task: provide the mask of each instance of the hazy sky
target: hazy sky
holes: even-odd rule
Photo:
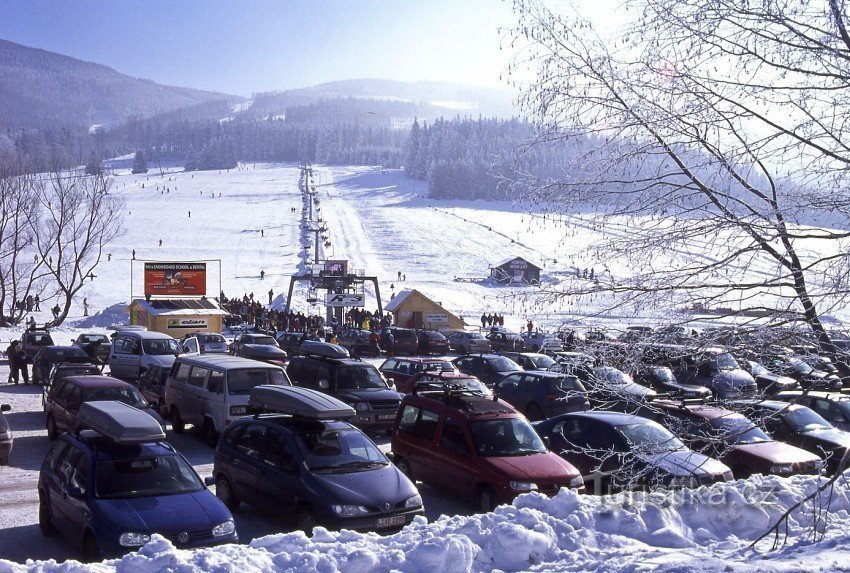
[[[485,85],[500,85],[499,77],[507,67],[507,55],[499,50],[503,36],[497,28],[511,26],[514,21],[509,0],[320,0],[311,1],[134,0],[0,0],[0,38],[110,66],[122,73],[163,83],[244,95],[255,92],[300,87],[340,79],[371,77],[405,80],[436,80]]]

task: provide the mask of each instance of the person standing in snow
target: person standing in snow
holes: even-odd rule
[[[264,278],[265,273],[264,270],[261,270],[260,275],[261,280],[265,279]]]
[[[273,289],[270,289],[268,292],[268,304],[270,305],[272,304],[273,294]]]
[[[485,329],[487,321],[487,316],[486,314],[482,314],[480,319],[481,323],[482,330]]]
[[[87,301],[87,298],[84,297],[83,304],[84,312],[84,316],[88,316],[89,305]]]
[[[29,384],[29,379],[28,368],[25,354],[18,340],[13,340],[10,344],[6,351],[10,366],[9,383],[18,384],[21,373],[25,384]]]

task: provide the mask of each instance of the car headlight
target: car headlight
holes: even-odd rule
[[[723,481],[727,482],[732,481],[735,479],[732,471],[730,470],[726,470],[728,471],[723,472]]]
[[[228,520],[216,526],[212,529],[212,533],[214,537],[220,537],[230,535],[235,532],[235,525],[233,520]]]
[[[572,478],[569,483],[569,487],[572,488],[581,488],[584,484],[584,482],[582,476],[578,476],[573,478]]]
[[[411,497],[406,500],[404,506],[406,509],[413,508],[417,508],[422,506],[423,504],[421,496],[418,494]]]
[[[242,405],[244,406],[231,406],[230,409],[230,415],[235,416],[239,416],[248,414],[247,413],[247,406]]]
[[[356,402],[354,405],[356,411],[360,412],[364,412],[369,410],[369,404],[365,402]]]
[[[124,532],[119,537],[119,545],[126,547],[136,547],[144,545],[150,541],[150,535],[134,532]]]
[[[367,514],[369,512],[368,509],[360,505],[331,505],[332,511],[339,516],[344,517],[354,517]]]
[[[538,489],[537,484],[532,482],[528,482],[511,481],[509,484],[510,488],[515,491],[535,491]]]
[[[769,472],[770,474],[783,475],[789,475],[793,472],[793,468],[792,464],[776,464],[778,465],[771,466]]]

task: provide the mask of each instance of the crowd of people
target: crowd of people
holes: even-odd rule
[[[483,329],[495,326],[504,326],[504,315],[493,313],[483,313],[480,319],[482,328]]]

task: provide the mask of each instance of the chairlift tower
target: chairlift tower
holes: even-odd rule
[[[329,323],[335,317],[340,324],[344,324],[345,309],[365,307],[365,299],[364,284],[371,282],[374,286],[378,312],[383,314],[382,304],[377,276],[365,276],[364,270],[356,269],[348,269],[348,260],[332,260],[318,261],[318,248],[316,261],[309,273],[291,275],[286,304],[283,312],[288,313],[291,307],[293,292],[296,283],[308,283],[308,295],[307,300],[312,304],[319,302],[326,306],[326,318]]]

